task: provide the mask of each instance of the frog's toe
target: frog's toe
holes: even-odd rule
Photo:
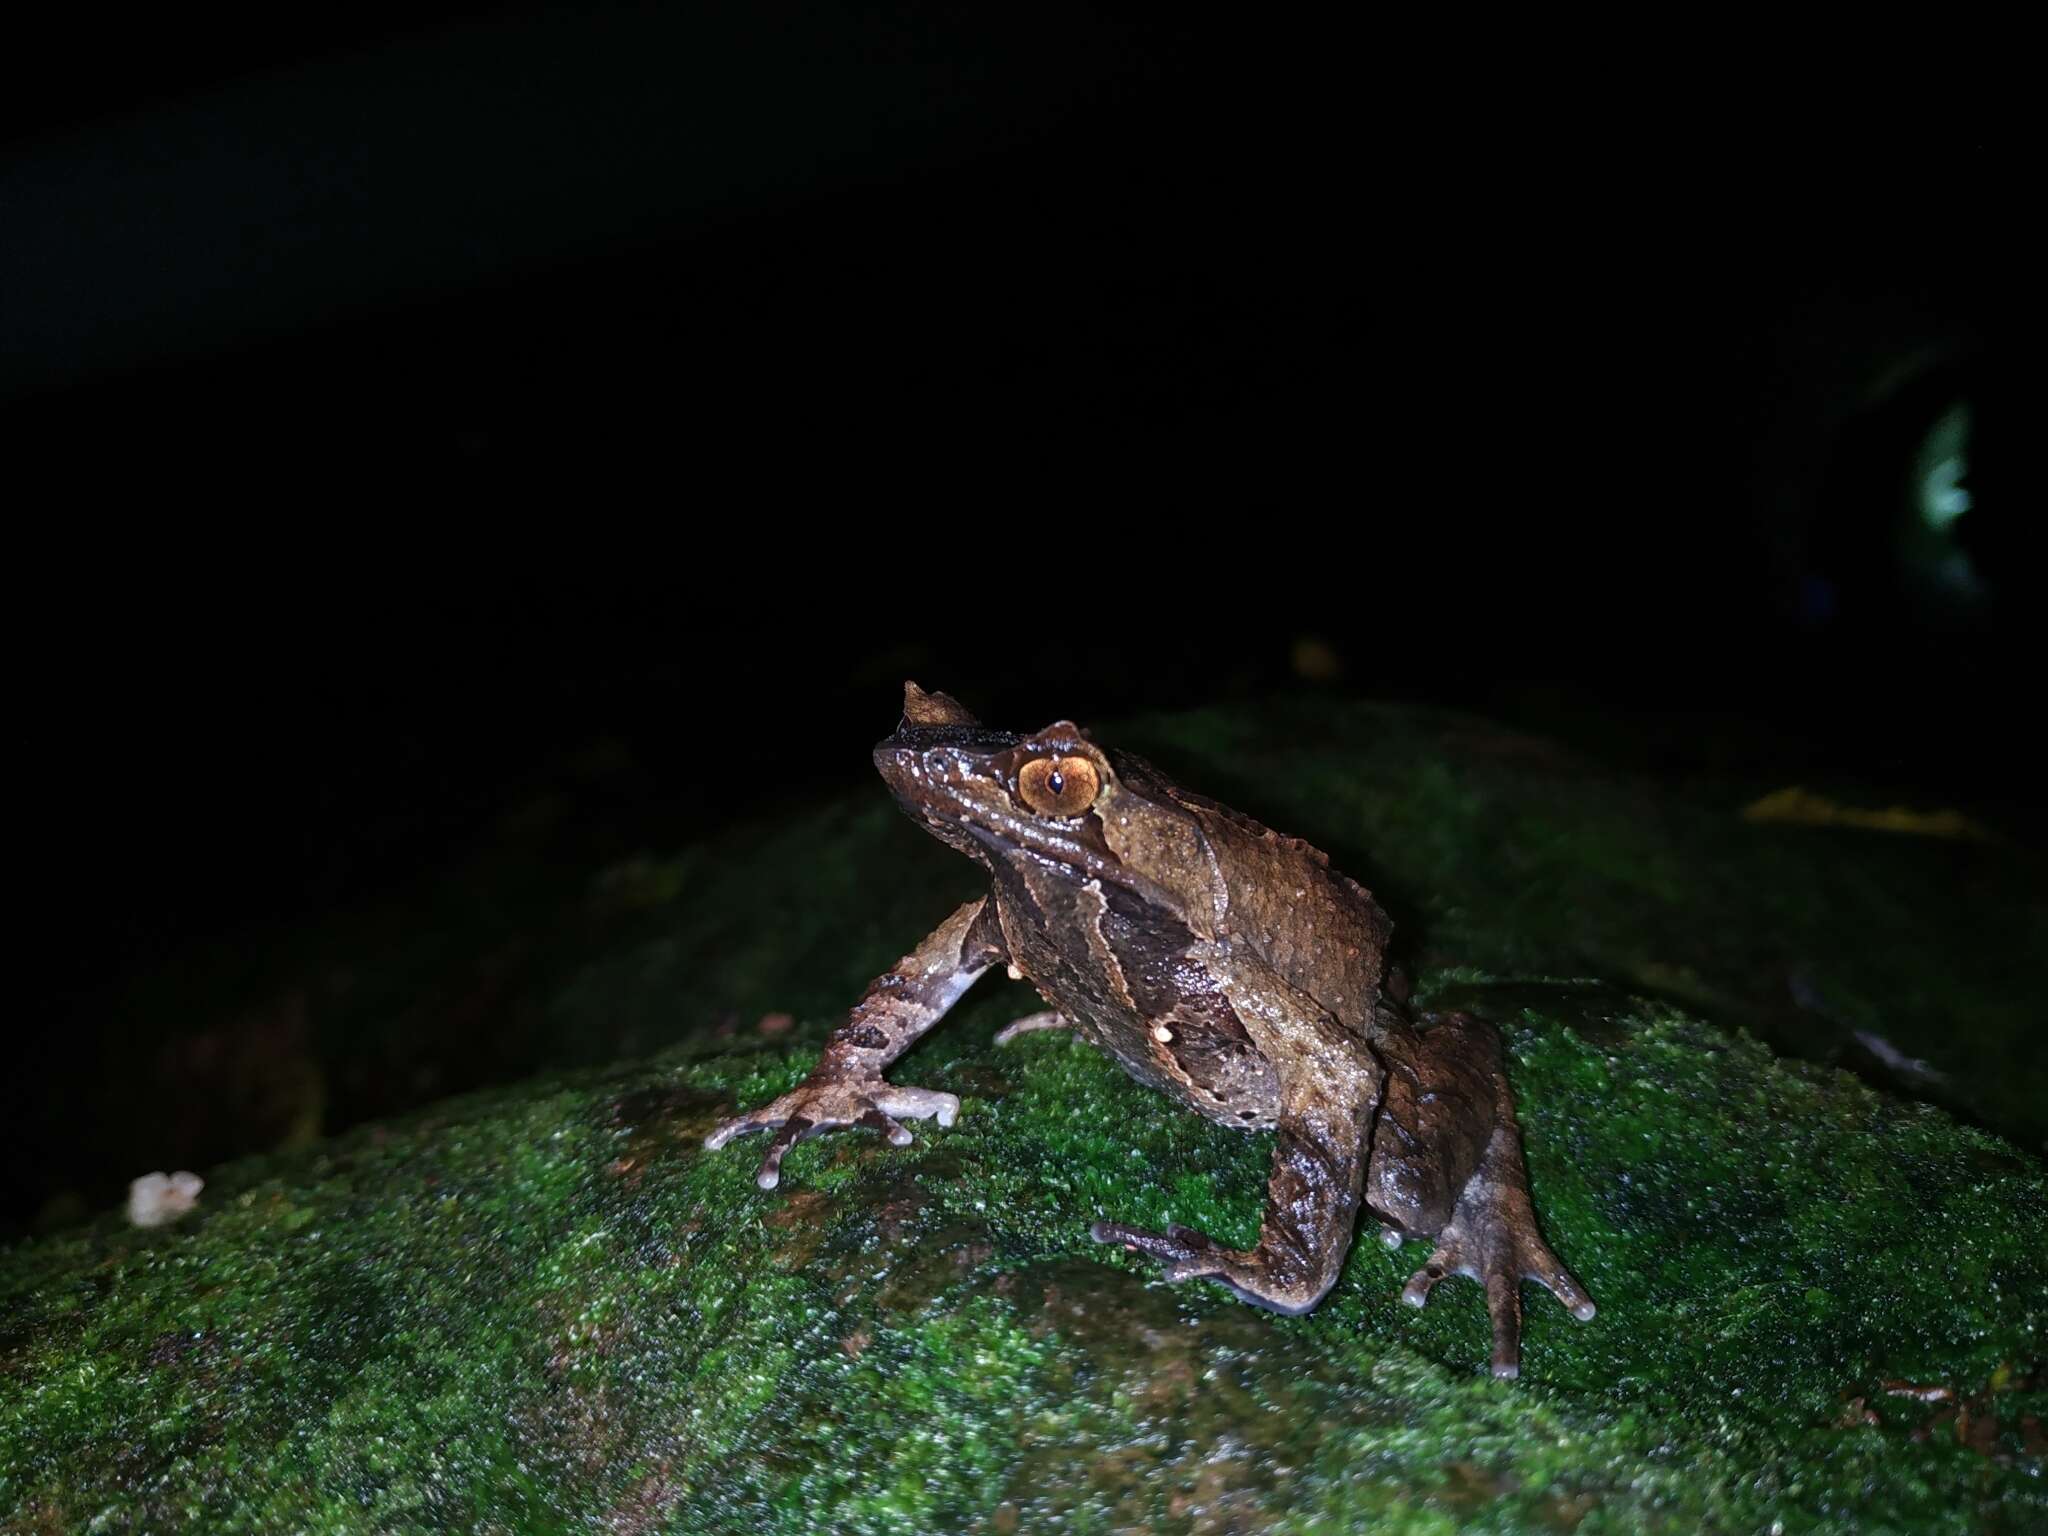
[[[799,1116],[785,1121],[771,1139],[756,1173],[756,1184],[764,1190],[775,1189],[779,1183],[781,1165],[788,1151],[801,1141],[823,1133],[828,1127]]]
[[[1090,1226],[1090,1236],[1099,1243],[1118,1244],[1127,1250],[1142,1253],[1162,1264],[1162,1278],[1171,1283],[1211,1276],[1232,1283],[1233,1261],[1243,1257],[1217,1243],[1205,1233],[1177,1223],[1170,1223],[1163,1233],[1115,1222],[1099,1220]]]
[[[810,1080],[765,1106],[722,1122],[703,1141],[707,1150],[716,1151],[735,1138],[766,1130],[773,1132],[757,1170],[756,1182],[764,1191],[779,1186],[781,1165],[790,1150],[803,1141],[841,1127],[856,1126],[877,1132],[897,1147],[909,1145],[913,1138],[903,1119],[935,1119],[942,1128],[955,1123],[960,1100],[952,1094],[892,1084],[877,1078],[839,1079]]]
[[[1590,1297],[1548,1249],[1541,1250],[1548,1267],[1525,1270],[1526,1275],[1543,1283],[1578,1322],[1592,1321],[1598,1308]]]
[[[879,1108],[874,1108],[863,1113],[857,1124],[880,1133],[893,1145],[900,1147],[910,1145],[913,1139],[911,1132],[890,1114]]]
[[[1058,1011],[1047,1010],[1017,1019],[999,1031],[994,1038],[994,1045],[1006,1045],[1027,1034],[1051,1030],[1069,1030],[1073,1027],[1070,1021]]]
[[[1435,1284],[1450,1273],[1474,1278],[1484,1286],[1493,1335],[1491,1369],[1496,1378],[1518,1377],[1522,1315],[1520,1285],[1524,1278],[1539,1280],[1581,1322],[1593,1318],[1596,1306],[1538,1236],[1506,1227],[1483,1228],[1476,1240],[1453,1224],[1442,1236],[1428,1263],[1411,1277],[1401,1292],[1404,1302],[1422,1308]]]
[[[1163,1233],[1103,1220],[1092,1224],[1090,1234],[1098,1242],[1118,1244],[1162,1262],[1161,1278],[1172,1284],[1194,1279],[1212,1279],[1226,1286],[1242,1300],[1284,1315],[1299,1315],[1313,1309],[1329,1287],[1291,1273],[1287,1265],[1276,1262],[1264,1249],[1245,1251],[1228,1248],[1206,1234],[1179,1224],[1169,1224]]]
[[[1110,1221],[1097,1221],[1090,1226],[1090,1236],[1099,1243],[1113,1243],[1147,1255],[1175,1268],[1200,1259],[1209,1259],[1224,1251],[1207,1234],[1177,1223],[1169,1223],[1164,1233]],[[1169,1273],[1168,1279],[1188,1278],[1192,1276]]]
[[[960,1104],[958,1097],[948,1092],[884,1084],[872,1096],[874,1102],[886,1115],[909,1119],[934,1119],[941,1128],[953,1126],[958,1115]],[[908,1132],[900,1144],[907,1144]]]

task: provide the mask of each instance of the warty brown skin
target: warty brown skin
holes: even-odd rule
[[[1113,1057],[1131,1075],[1223,1125],[1277,1133],[1258,1243],[1237,1251],[1179,1224],[1160,1232],[1099,1220],[1091,1235],[1158,1258],[1168,1279],[1214,1278],[1250,1302],[1288,1314],[1309,1311],[1337,1282],[1362,1202],[1378,1216],[1389,1244],[1429,1237],[1437,1246],[1402,1294],[1417,1307],[1444,1274],[1466,1274],[1484,1285],[1493,1325],[1493,1374],[1519,1373],[1520,1281],[1535,1278],[1583,1321],[1595,1306],[1543,1241],[1535,1222],[1498,1032],[1462,1013],[1419,1028],[1385,990],[1389,921],[1368,893],[1309,845],[1179,787],[1137,758],[1104,752],[1069,721],[1022,738],[982,727],[957,701],[907,685],[899,730],[875,749],[875,763],[906,812],[989,873],[991,893],[965,905],[871,987],[831,1036],[807,1081],[768,1105],[726,1121],[705,1142],[711,1149],[755,1130],[774,1130],[756,1177],[771,1189],[790,1146],[833,1128],[860,1124],[907,1145],[906,1118],[953,1123],[954,1096],[890,1084],[881,1074],[987,970],[1000,963],[1034,984],[1059,1017],[1036,1015],[1001,1036],[1064,1024]]]

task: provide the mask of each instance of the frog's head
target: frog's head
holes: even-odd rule
[[[1028,860],[1039,869],[1061,869],[1077,882],[1095,880],[1123,887],[1206,931],[1220,891],[1220,879],[1200,828],[1173,795],[1167,780],[1136,758],[1103,752],[1076,724],[1063,720],[1027,736],[988,729],[953,698],[906,683],[903,718],[894,735],[876,746],[873,760],[904,810],[942,840],[993,869],[997,864]]]

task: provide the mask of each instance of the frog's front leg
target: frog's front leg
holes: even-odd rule
[[[1221,1281],[1245,1300],[1281,1313],[1300,1314],[1312,1309],[1335,1284],[1351,1244],[1366,1166],[1366,1144],[1384,1073],[1367,1044],[1296,993],[1288,1006],[1240,1009],[1244,1024],[1278,1073],[1280,1097],[1276,1144],[1258,1241],[1250,1250],[1230,1249],[1198,1231],[1173,1223],[1162,1233],[1108,1221],[1094,1223],[1090,1233],[1098,1242],[1117,1243],[1163,1261],[1168,1281],[1207,1277]]]
[[[759,1109],[722,1122],[704,1141],[714,1151],[735,1137],[778,1127],[756,1172],[759,1186],[774,1189],[785,1154],[797,1143],[841,1126],[861,1125],[885,1135],[894,1145],[906,1145],[913,1139],[900,1118],[935,1118],[941,1127],[951,1125],[960,1107],[955,1095],[888,1083],[881,1072],[941,1017],[989,967],[1006,957],[988,897],[964,904],[912,952],[875,980],[827,1040],[818,1065],[797,1088]]]
[[[1596,1306],[1547,1245],[1537,1228],[1499,1034],[1490,1023],[1457,1013],[1418,1033],[1408,1026],[1388,1038],[1393,1059],[1374,1137],[1366,1199],[1391,1222],[1394,1234],[1436,1238],[1429,1262],[1410,1278],[1402,1299],[1421,1308],[1434,1284],[1449,1273],[1473,1277],[1485,1287],[1493,1334],[1491,1365],[1495,1377],[1515,1377],[1519,1370],[1522,1279],[1537,1279],[1581,1322],[1594,1317]]]

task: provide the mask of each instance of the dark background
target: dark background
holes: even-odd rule
[[[1310,688],[1479,708],[1663,774],[1830,775],[2031,818],[2042,520],[2019,486],[2017,404],[2001,353],[2017,307],[2008,206],[2023,184],[1988,94],[1923,52],[1909,72],[1790,60],[1779,41],[1638,42],[1623,73],[1563,35],[1452,40],[1210,25],[1147,9],[812,5],[399,7],[102,22],[46,15],[0,49],[0,419],[7,449],[18,888],[29,900],[9,1226],[67,1187],[103,1197],[91,1078],[151,1070],[86,1048],[128,982],[223,934],[271,934],[396,889],[609,743],[595,814],[685,840],[818,788],[859,785],[907,674],[1017,726]],[[1919,511],[1929,433],[1965,404],[1967,513],[1933,534]]]

